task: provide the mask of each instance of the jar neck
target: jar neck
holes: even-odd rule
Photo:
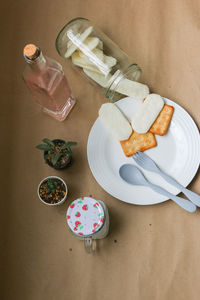
[[[30,68],[34,71],[39,71],[43,70],[46,66],[46,59],[43,55],[41,50],[40,49],[39,47],[37,50],[36,56],[34,58],[30,58],[26,56],[24,56],[24,57],[26,61],[29,65]]]
[[[132,64],[123,70],[117,70],[112,76],[109,81],[109,86],[106,91],[106,98],[110,99],[113,103],[114,102],[117,100],[119,100],[116,96],[118,87],[124,79],[128,79],[134,81],[138,81],[138,78],[139,80],[141,74],[141,70],[137,64]]]

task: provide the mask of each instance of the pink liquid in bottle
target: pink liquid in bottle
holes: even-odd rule
[[[50,58],[43,56],[39,48],[34,45],[29,44],[24,49],[24,57],[28,63],[23,74],[24,80],[27,86],[36,99],[37,103],[39,103],[43,111],[59,121],[63,121],[68,115],[76,102],[71,93],[71,90],[62,69],[62,66],[57,62]]]

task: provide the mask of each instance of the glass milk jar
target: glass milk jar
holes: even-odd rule
[[[139,98],[145,98],[148,93],[145,89],[149,89],[145,85],[135,82],[140,79],[141,71],[140,67],[119,48],[111,39],[95,26],[87,19],[83,18],[77,18],[72,20],[64,26],[57,36],[56,45],[57,52],[86,78],[94,85],[103,91],[106,97],[113,101],[113,102],[125,96],[124,95],[137,98],[138,94],[138,87],[143,87],[143,91]]]
[[[85,249],[88,253],[95,251],[95,245],[94,240],[101,239],[105,238],[107,236],[109,229],[109,217],[108,210],[104,202],[99,200],[94,199],[89,197],[82,197],[72,202],[67,211],[66,216],[67,222],[70,229],[73,234],[79,239],[84,240]]]

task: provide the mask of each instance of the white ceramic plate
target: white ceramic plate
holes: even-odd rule
[[[88,162],[93,175],[101,187],[111,195],[118,199],[132,204],[147,205],[159,203],[169,199],[168,198],[158,194],[147,187],[135,186],[127,183],[120,178],[119,173],[119,167],[126,163],[135,164],[134,159],[125,157],[119,142],[114,139],[104,127],[99,118],[97,118],[89,134],[87,149]],[[185,187],[189,184],[195,175],[198,169],[200,161],[200,137],[198,128],[188,113],[180,106],[171,100],[165,98],[165,103],[174,106],[174,112],[170,126],[166,135],[162,136],[156,135],[157,147],[147,150],[146,153],[160,166],[162,170],[172,176]],[[129,120],[131,116],[138,108],[142,102],[131,98],[124,98],[116,103]],[[169,184],[157,174],[144,170],[140,168],[147,178],[152,182],[161,186],[175,195],[181,192]]]

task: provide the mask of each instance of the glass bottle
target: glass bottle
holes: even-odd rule
[[[77,70],[91,83],[103,91],[104,95],[109,99],[114,102],[124,96],[136,97],[139,96],[142,100],[149,92],[148,87],[135,81],[139,80],[141,73],[140,67],[125,53],[105,34],[89,20],[84,18],[76,18],[67,23],[61,30],[58,35],[56,41],[56,48],[59,55],[63,57],[66,61],[70,62],[73,67]]]
[[[60,64],[54,60],[43,55],[39,47],[32,44],[29,44],[24,47],[24,57],[27,63],[26,67],[24,71],[23,76],[25,82],[27,86],[44,112],[48,114],[57,120],[62,121],[67,117],[76,102],[71,93],[71,90],[68,83]]]

